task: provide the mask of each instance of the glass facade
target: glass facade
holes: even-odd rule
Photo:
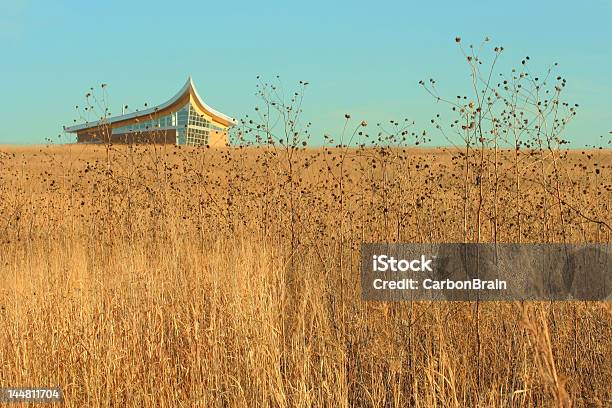
[[[176,145],[207,145],[209,142],[210,131],[225,131],[223,128],[214,124],[204,116],[199,114],[189,102],[176,112],[174,112],[159,118],[141,121],[129,125],[118,127],[112,129],[112,134],[124,134],[128,133],[170,129],[176,129],[177,133]]]
[[[188,113],[186,139],[185,145],[207,145],[209,142],[210,131],[223,131],[223,129],[215,125],[204,116],[199,114],[189,103],[188,107]]]
[[[187,136],[186,138],[188,118],[190,104],[187,104],[177,112],[177,145],[183,145],[187,144]]]
[[[148,131],[156,129],[166,129],[176,127],[176,113],[174,113],[158,118],[144,121],[140,121],[129,125],[113,128],[112,133],[115,134],[121,134],[133,132],[137,132]]]

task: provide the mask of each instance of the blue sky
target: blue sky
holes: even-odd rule
[[[416,122],[415,130],[427,129],[429,119],[441,109],[417,84],[419,80],[434,77],[444,94],[454,95],[468,86],[466,67],[453,39],[459,34],[466,42],[478,43],[486,36],[506,49],[499,66],[507,70],[528,54],[537,68],[559,62],[559,72],[568,79],[566,98],[581,105],[579,113],[566,134],[576,147],[609,140],[612,129],[612,21],[612,0],[598,0],[575,3],[524,1],[501,2],[481,1],[459,2],[319,1],[297,2],[116,1],[94,2],[70,1],[0,0],[0,45],[3,57],[0,63],[0,144],[36,144],[59,135],[63,125],[73,123],[75,105],[82,104],[88,87],[107,82],[111,111],[119,113],[123,103],[135,108],[164,102],[180,88],[191,74],[204,100],[216,109],[238,118],[254,111],[256,75],[272,79],[278,74],[287,90],[301,79],[309,82],[304,109],[313,126],[314,141],[321,141],[324,133],[335,135],[342,129],[344,114],[372,123],[407,117]]]

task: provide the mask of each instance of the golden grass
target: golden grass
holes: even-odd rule
[[[610,406],[612,399],[612,311],[609,303],[583,302],[537,303],[395,303],[363,302],[360,297],[358,263],[360,242],[381,241],[418,242],[563,242],[610,242],[611,151],[571,152],[559,160],[561,171],[553,171],[554,158],[520,152],[520,190],[515,191],[515,151],[500,152],[497,174],[490,163],[477,179],[473,166],[465,196],[463,160],[450,150],[376,150],[309,149],[295,152],[267,149],[191,149],[153,146],[127,147],[62,146],[64,147],[0,148],[0,386],[60,386],[65,392],[65,406],[203,407],[248,406],[289,407],[354,406],[427,407]],[[478,200],[482,186],[486,196]]]

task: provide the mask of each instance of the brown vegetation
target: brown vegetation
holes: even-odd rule
[[[149,146],[74,146],[0,149],[0,386],[62,386],[66,406],[292,406],[410,406],[421,407],[610,406],[612,399],[612,315],[609,303],[566,302],[554,303],[381,303],[361,301],[359,286],[359,245],[364,242],[611,242],[611,150],[577,151],[480,149],[465,157],[460,150],[379,148],[241,148],[220,150]]]

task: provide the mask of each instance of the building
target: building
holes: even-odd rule
[[[228,142],[228,129],[235,124],[233,119],[213,109],[204,102],[199,95],[190,76],[182,89],[173,97],[166,102],[154,107],[144,110],[107,118],[92,122],[88,122],[64,128],[65,132],[77,134],[77,143],[148,143],[163,144],[225,146]]]

